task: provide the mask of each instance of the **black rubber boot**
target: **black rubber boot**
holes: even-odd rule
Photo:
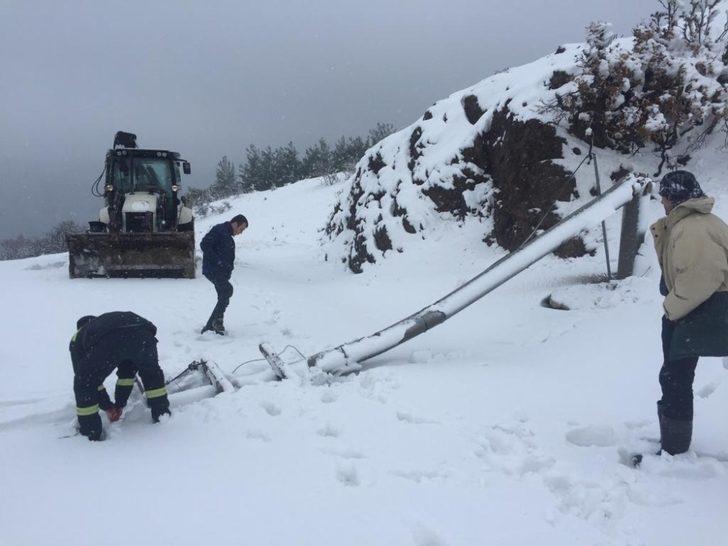
[[[675,455],[687,452],[691,443],[692,431],[692,420],[680,420],[669,418],[661,414],[658,414],[660,425],[661,449],[671,455]]]
[[[168,395],[163,396],[159,397],[148,400],[148,405],[150,408],[153,422],[158,423],[162,415],[172,415],[169,408],[169,404]]]
[[[211,330],[215,332],[216,334],[221,335],[225,335],[226,333],[222,318],[219,318],[214,320],[211,326]]]

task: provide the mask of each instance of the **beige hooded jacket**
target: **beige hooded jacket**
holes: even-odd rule
[[[728,226],[719,218],[711,213],[715,199],[708,197],[690,199],[678,205],[666,216],[651,226],[657,254],[669,293],[666,297],[663,305],[668,319],[674,321],[681,319],[710,297],[715,292],[728,292]]]

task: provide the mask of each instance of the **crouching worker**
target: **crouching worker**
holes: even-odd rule
[[[151,322],[131,312],[110,312],[97,316],[85,316],[78,320],[76,333],[73,337],[69,346],[74,372],[74,389],[80,433],[92,441],[102,440],[102,423],[98,412],[99,408],[105,411],[112,422],[119,419],[132,391],[136,374],[141,377],[153,421],[157,423],[161,415],[170,413],[163,371],[158,364],[156,328]],[[113,403],[104,387],[104,381],[114,369],[118,370]]]

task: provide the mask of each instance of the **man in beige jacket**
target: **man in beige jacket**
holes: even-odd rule
[[[695,177],[688,171],[673,171],[664,176],[660,184],[660,193],[666,216],[651,226],[662,275],[660,290],[665,297],[662,325],[663,363],[659,377],[663,395],[658,404],[662,450],[672,454],[682,453],[688,450],[692,436],[693,402],[692,384],[699,356],[728,356],[728,226],[719,218],[711,213],[715,199],[705,196]]]

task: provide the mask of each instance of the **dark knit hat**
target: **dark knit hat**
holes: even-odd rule
[[[693,174],[684,170],[678,170],[667,173],[661,180],[660,185],[659,194],[668,199],[674,204],[679,204],[689,199],[702,197],[705,195],[702,190],[698,182]]]
[[[86,315],[88,316],[84,316],[77,320],[77,330],[79,330],[84,326],[97,317],[90,315]]]

